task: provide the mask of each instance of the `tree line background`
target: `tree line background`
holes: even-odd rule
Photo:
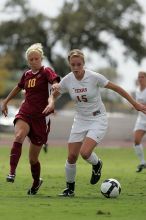
[[[70,2],[65,1],[61,9],[56,17],[51,17],[39,12],[37,12],[32,8],[30,8],[28,0],[6,0],[3,10],[8,19],[0,22],[0,98],[4,98],[15,85],[23,72],[27,69],[27,64],[25,58],[25,51],[31,44],[39,42],[43,44],[46,62],[50,66],[62,77],[68,73],[69,69],[67,61],[67,54],[71,49],[78,48],[89,55],[87,59],[89,63],[92,58],[92,53],[96,53],[106,61],[106,66],[94,70],[101,73],[114,82],[117,82],[122,79],[117,70],[117,56],[111,56],[110,53],[111,42],[116,40],[122,44],[125,47],[123,55],[125,59],[132,58],[136,63],[140,64],[142,60],[146,57],[146,45],[144,41],[144,27],[141,21],[141,17],[144,12],[142,8],[136,0],[97,0],[74,0]],[[112,96],[107,90],[102,92],[104,101],[110,106],[111,110],[114,106],[114,103],[121,103],[121,99],[118,95],[112,94]],[[58,106],[68,101],[69,97],[65,96],[64,101],[61,101]],[[104,36],[109,36],[107,41]],[[55,49],[59,47],[60,51]],[[97,67],[98,65],[98,58],[97,60]]]

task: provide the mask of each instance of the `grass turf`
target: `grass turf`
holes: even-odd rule
[[[0,147],[0,218],[4,220],[14,219],[17,220],[31,220],[35,217],[35,220],[45,219],[54,220],[62,219],[65,220],[82,220],[97,219],[102,220],[106,219],[117,220],[127,220],[131,219],[136,220],[145,220],[146,212],[146,170],[144,170],[140,173],[136,173],[135,169],[138,161],[132,148],[97,148],[96,152],[103,161],[102,176],[98,184],[94,185],[95,186],[90,185],[89,181],[91,173],[91,166],[84,161],[83,159],[79,158],[77,165],[76,190],[76,196],[73,198],[61,198],[57,196],[65,187],[65,177],[64,166],[66,158],[67,150],[66,148],[61,148],[49,147],[47,155],[42,151],[40,156],[40,160],[42,165],[42,170],[41,172],[44,182],[37,195],[33,196],[28,196],[27,191],[32,181],[28,161],[28,148],[24,147],[17,171],[17,174],[15,183],[6,183],[5,179],[9,169],[9,153],[10,149],[6,147]],[[106,199],[100,192],[100,186],[103,180],[108,178],[115,178],[121,183],[122,189],[121,195],[115,199]]]

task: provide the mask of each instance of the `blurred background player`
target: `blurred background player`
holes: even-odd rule
[[[44,145],[43,143],[43,149],[44,153],[47,153],[48,151],[49,141],[48,140],[49,136],[47,137],[47,141]],[[48,86],[48,90],[49,94],[50,97],[51,91],[51,84],[49,82]],[[51,125],[51,119],[49,118],[49,122]],[[50,117],[51,116],[47,116],[49,117]],[[49,126],[50,126],[50,125],[49,124]]]
[[[90,184],[96,184],[99,180],[101,176],[102,162],[100,158],[96,154],[94,151],[96,145],[100,143],[104,136],[107,130],[108,122],[105,107],[102,101],[100,93],[100,87],[110,89],[118,93],[133,105],[136,110],[142,111],[146,113],[146,106],[143,105],[137,102],[123,89],[117,85],[109,81],[107,78],[100,74],[84,68],[85,63],[84,54],[79,49],[74,49],[69,53],[68,57],[69,65],[72,71],[64,77],[59,84],[52,85],[52,88],[54,91],[50,97],[49,104],[44,111],[44,114],[46,114],[54,109],[54,102],[57,97],[61,94],[68,92],[75,103],[75,108],[76,112],[70,135],[68,142],[68,155],[65,166],[66,176],[66,189],[59,196],[74,196],[75,185],[76,167],[76,163],[78,158],[80,154],[85,161],[92,165],[92,172],[90,180]]]
[[[43,149],[46,154],[48,151],[48,145],[49,147],[48,141],[43,145]]]
[[[136,172],[141,172],[145,167],[146,169],[146,162],[144,158],[144,153],[143,149],[142,140],[146,132],[146,115],[144,113],[140,112],[139,111],[138,116],[135,124],[134,131],[134,146],[135,152],[138,157],[140,161],[140,163],[137,167]],[[146,72],[141,71],[141,72],[138,73],[138,77],[137,82],[139,87],[137,91],[136,92],[136,100],[141,103],[145,105],[146,105]]]
[[[7,103],[13,98],[23,89],[25,90],[25,97],[14,120],[15,130],[15,136],[12,148],[10,154],[10,170],[9,174],[6,178],[7,182],[14,182],[16,175],[16,169],[21,155],[22,149],[22,145],[27,135],[29,138],[30,147],[29,150],[29,159],[31,171],[33,182],[31,188],[26,192],[30,195],[36,194],[43,181],[40,177],[41,168],[40,163],[38,158],[42,147],[47,141],[50,128],[50,120],[47,115],[42,113],[45,108],[48,104],[49,92],[49,88],[48,88],[50,84],[56,83],[61,80],[52,69],[48,67],[43,67],[42,62],[44,55],[42,45],[39,43],[37,43],[32,45],[27,49],[26,54],[26,58],[30,69],[24,72],[18,84],[9,94],[3,101],[2,106],[2,112],[6,117],[8,113],[8,108]]]

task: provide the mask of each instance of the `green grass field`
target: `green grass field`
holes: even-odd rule
[[[5,220],[33,220],[31,219],[39,220],[43,219],[56,220],[60,219],[65,220],[89,220],[89,219],[93,220],[97,219],[102,220],[106,219],[117,220],[121,219],[126,220],[132,219],[135,220],[146,220],[146,170],[140,173],[136,173],[135,169],[138,161],[132,148],[96,148],[97,153],[103,161],[103,165],[102,176],[98,184],[93,186],[89,184],[89,181],[91,173],[91,166],[80,158],[79,158],[77,166],[76,191],[76,196],[73,198],[61,198],[57,195],[65,188],[64,167],[67,150],[66,148],[50,147],[47,154],[42,151],[40,156],[40,160],[42,164],[42,176],[44,182],[38,194],[34,196],[28,196],[26,193],[32,181],[28,161],[28,148],[24,147],[21,159],[17,170],[17,174],[15,183],[6,183],[5,178],[8,173],[9,167],[9,148],[5,147],[0,147],[0,219]],[[116,199],[106,199],[100,192],[100,185],[105,178],[115,178],[121,183],[122,189],[121,195]]]

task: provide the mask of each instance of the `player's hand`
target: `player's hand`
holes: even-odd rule
[[[146,105],[140,103],[136,103],[135,108],[137,111],[140,111],[144,113],[145,115],[146,113]]]
[[[60,88],[60,85],[58,83],[54,83],[52,86],[52,91],[55,92],[59,92]]]
[[[4,101],[1,106],[2,115],[3,113],[5,117],[8,115],[8,108],[6,103],[5,105]]]
[[[49,103],[43,111],[42,114],[47,115],[52,112],[53,112],[55,107],[54,104],[55,103]]]

